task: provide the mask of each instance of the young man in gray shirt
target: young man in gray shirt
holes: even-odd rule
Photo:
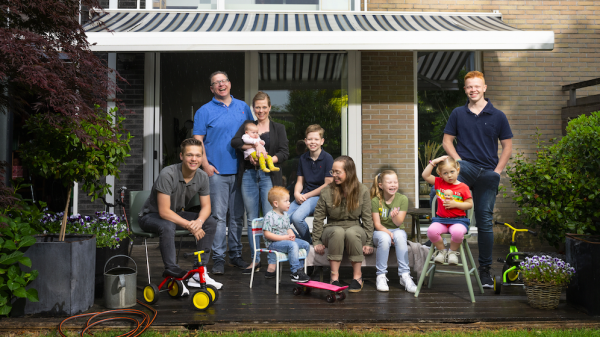
[[[154,184],[150,195],[144,205],[139,219],[140,227],[145,231],[159,234],[160,241],[159,245],[165,269],[163,276],[170,275],[178,278],[185,276],[186,272],[179,267],[176,262],[175,231],[182,229],[188,230],[196,238],[196,250],[206,252],[201,255],[204,264],[209,258],[209,253],[216,231],[217,223],[211,216],[210,190],[208,176],[200,168],[203,155],[202,141],[191,138],[184,140],[181,144],[180,163],[168,166],[163,169]],[[201,208],[200,213],[187,212],[182,209],[198,194]],[[187,282],[189,287],[200,287],[197,274]],[[222,285],[205,275],[206,282],[220,289]]]

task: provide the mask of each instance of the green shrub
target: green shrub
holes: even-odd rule
[[[582,115],[568,123],[566,136],[556,143],[551,139],[552,145],[544,145],[538,132],[535,136],[539,148],[531,159],[523,153],[516,154],[513,162],[507,169],[515,195],[513,199],[520,208],[518,212],[519,219],[527,226],[540,228],[540,238],[557,247],[565,238],[565,233],[598,234],[598,222],[600,215],[598,204],[600,193],[600,112],[593,112],[590,117]]]

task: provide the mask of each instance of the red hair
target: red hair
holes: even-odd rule
[[[464,78],[465,82],[466,82],[467,79],[475,78],[479,78],[483,80],[485,83],[485,79],[483,73],[482,73],[478,71],[471,71],[467,73]]]

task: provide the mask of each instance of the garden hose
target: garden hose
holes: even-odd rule
[[[137,303],[149,309],[153,314],[152,318],[145,312],[140,310],[130,309],[108,310],[109,311],[91,313],[72,316],[64,320],[59,324],[58,331],[61,336],[67,337],[63,332],[62,328],[64,323],[70,320],[85,317],[90,317],[87,321],[85,326],[81,333],[82,336],[87,333],[93,335],[89,330],[96,325],[112,321],[129,321],[134,323],[134,328],[128,332],[117,336],[118,337],[135,337],[139,336],[152,325],[157,316],[157,311],[150,306],[138,300]],[[96,318],[102,315],[105,315],[110,314],[114,315],[119,314],[123,314],[133,316],[141,316],[142,320],[136,318],[125,316],[120,316],[107,318],[92,322]]]

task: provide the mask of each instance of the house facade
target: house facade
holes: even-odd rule
[[[347,154],[354,158],[364,183],[370,185],[379,169],[392,168],[398,172],[401,192],[409,197],[411,207],[422,205],[419,154],[426,142],[441,143],[440,126],[453,107],[467,102],[459,82],[465,71],[480,70],[485,74],[488,88],[485,96],[507,115],[514,135],[513,152],[533,152],[536,146],[531,137],[538,128],[545,139],[561,136],[561,108],[567,106],[568,92],[560,91],[563,85],[599,77],[598,38],[597,32],[600,6],[591,1],[365,0],[250,1],[234,0],[163,0],[159,2],[111,1],[106,4],[107,11],[101,18],[113,32],[109,33],[92,24],[85,27],[94,51],[104,56],[128,82],[118,96],[133,113],[127,115],[126,126],[133,134],[131,154],[114,186],[126,186],[130,190],[149,189],[161,168],[176,160],[176,147],[180,139],[190,136],[194,112],[211,98],[208,75],[217,69],[227,71],[232,82],[232,95],[249,103],[258,90],[266,91],[273,99],[272,117],[285,123],[290,140],[290,158],[300,149],[295,144],[308,124],[319,123],[326,127],[326,150],[334,155]],[[498,196],[495,216],[506,221],[514,219],[516,209],[510,198]],[[75,210],[82,214],[101,209],[101,204],[90,203],[83,193],[78,193]],[[576,91],[581,97],[598,93],[594,87]],[[504,173],[501,183],[510,189],[510,182]]]

